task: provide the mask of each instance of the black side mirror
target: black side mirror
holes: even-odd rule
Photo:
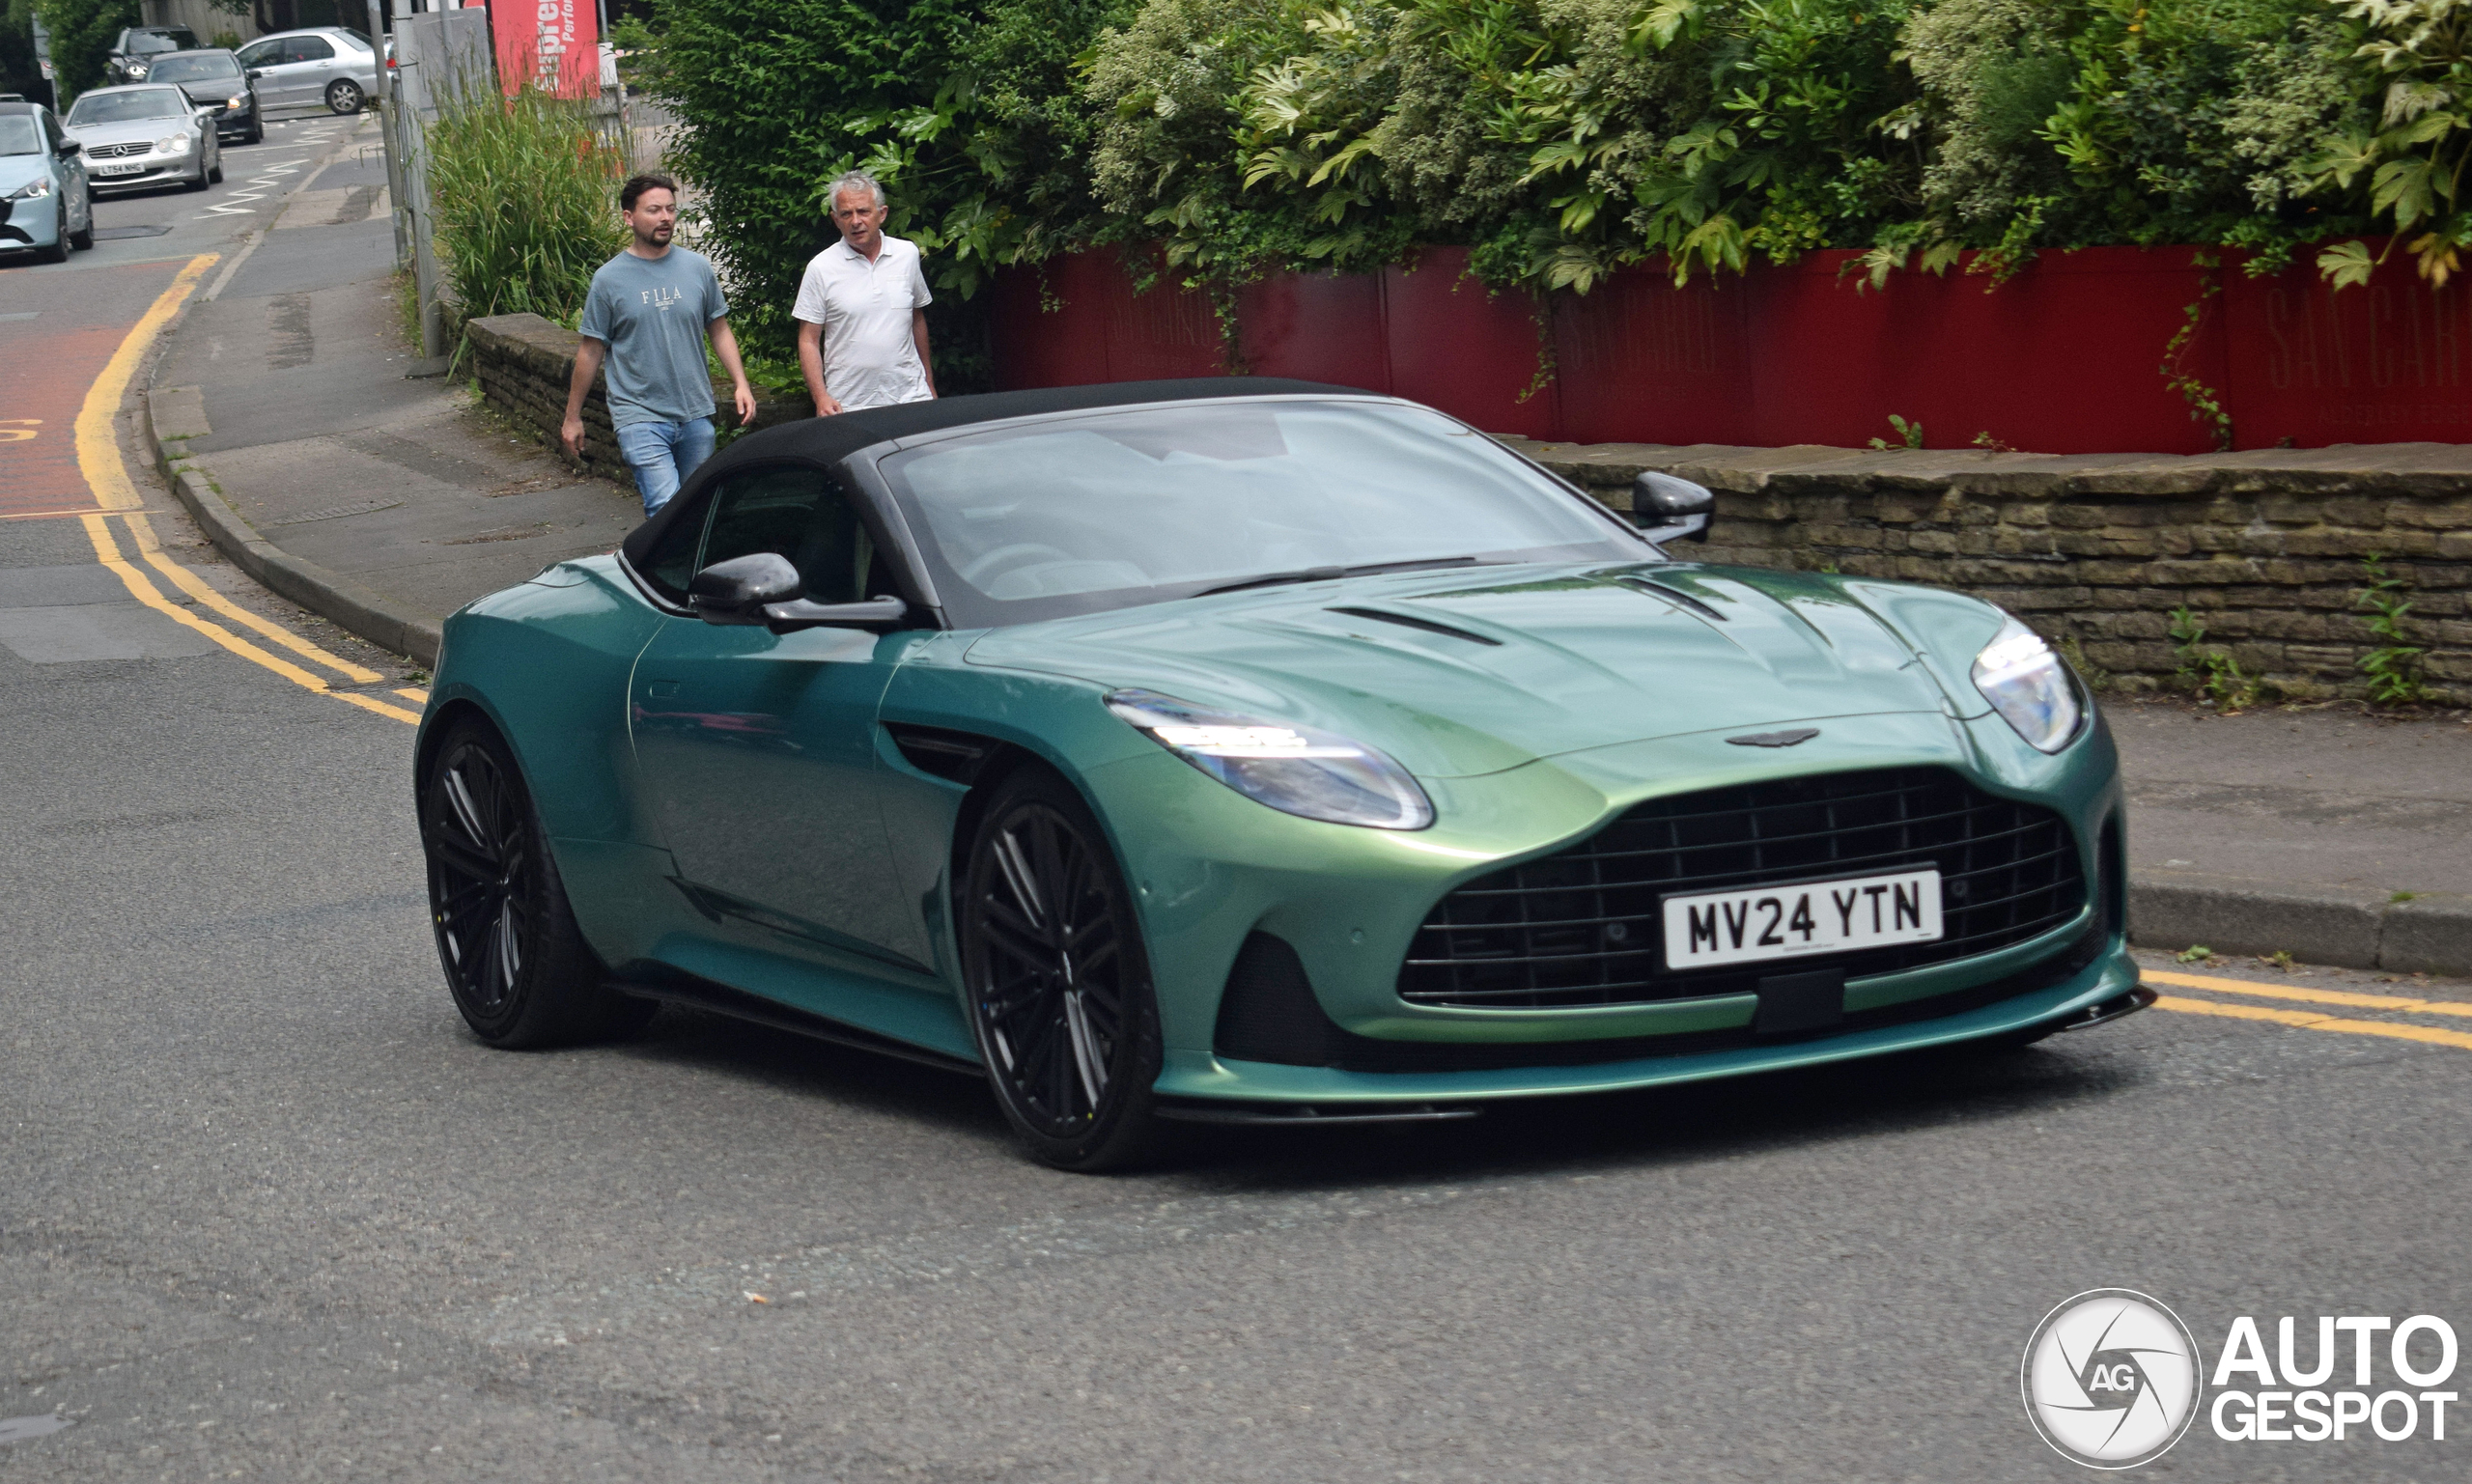
[[[688,604],[704,622],[726,625],[770,626],[776,630],[820,626],[865,628],[897,626],[907,615],[908,603],[896,597],[879,597],[866,602],[832,604],[814,603],[801,597],[803,582],[792,562],[776,553],[759,552],[716,563],[698,573],[689,583]]]
[[[1676,539],[1705,542],[1714,505],[1713,492],[1700,485],[1653,470],[1641,472],[1633,481],[1631,519],[1647,539],[1660,545]]]
[[[246,78],[251,81],[260,80],[264,75],[264,70],[253,69],[246,71]]]
[[[58,155],[63,158],[74,157],[82,154],[82,144],[74,139],[64,139],[59,145]]]
[[[697,573],[689,584],[688,604],[705,622],[727,625],[760,625],[767,621],[761,609],[768,604],[799,599],[804,589],[802,580],[792,562],[776,553],[759,552],[716,563]]]

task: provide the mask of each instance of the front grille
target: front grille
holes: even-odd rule
[[[105,159],[146,154],[154,147],[151,142],[142,141],[130,143],[98,145],[84,152],[87,159]]]
[[[1397,984],[1400,996],[1413,1004],[1513,1009],[1635,1003],[1754,992],[1766,975],[1841,966],[1847,978],[1894,972],[1974,956],[2018,943],[2065,923],[2081,911],[2087,898],[2075,842],[2066,823],[2050,809],[1993,797],[1943,768],[1906,768],[1780,779],[1650,800],[1569,850],[1477,879],[1440,903],[1413,939]],[[1927,867],[1942,873],[1944,937],[1937,941],[1677,972],[1664,970],[1660,899],[1666,895]]]

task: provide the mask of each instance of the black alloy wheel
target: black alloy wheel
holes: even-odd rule
[[[656,1006],[607,989],[605,968],[581,937],[528,792],[506,745],[487,724],[471,719],[456,725],[435,748],[419,792],[420,820],[434,929],[441,962],[457,1007],[476,1035],[492,1046],[509,1049],[536,1048],[629,1034],[649,1019]]]
[[[1031,766],[999,783],[969,850],[959,915],[961,948],[974,1036],[997,1100],[1017,1134],[1038,1159],[1058,1168],[1089,1172],[1127,1167],[1154,1155],[1164,1139],[1151,1090],[1161,1067],[1160,1034],[1139,923],[1104,833],[1079,795],[1054,773]]]
[[[357,83],[349,79],[338,79],[325,89],[324,101],[332,114],[347,116],[357,114],[363,106],[363,91]]]

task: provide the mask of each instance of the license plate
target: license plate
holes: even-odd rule
[[[1854,951],[1897,943],[1934,941],[1944,937],[1940,873],[1928,868],[1892,874],[1666,897],[1662,902],[1666,966],[1673,970]]]
[[[92,167],[91,174],[101,177],[119,177],[145,173],[150,167],[147,163],[141,162],[100,164]]]

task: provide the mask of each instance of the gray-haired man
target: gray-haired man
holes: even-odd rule
[[[933,300],[921,270],[919,250],[913,243],[883,234],[888,206],[882,186],[867,174],[855,172],[834,181],[829,199],[843,239],[810,260],[791,314],[799,322],[799,360],[818,416],[936,397],[924,307]]]

